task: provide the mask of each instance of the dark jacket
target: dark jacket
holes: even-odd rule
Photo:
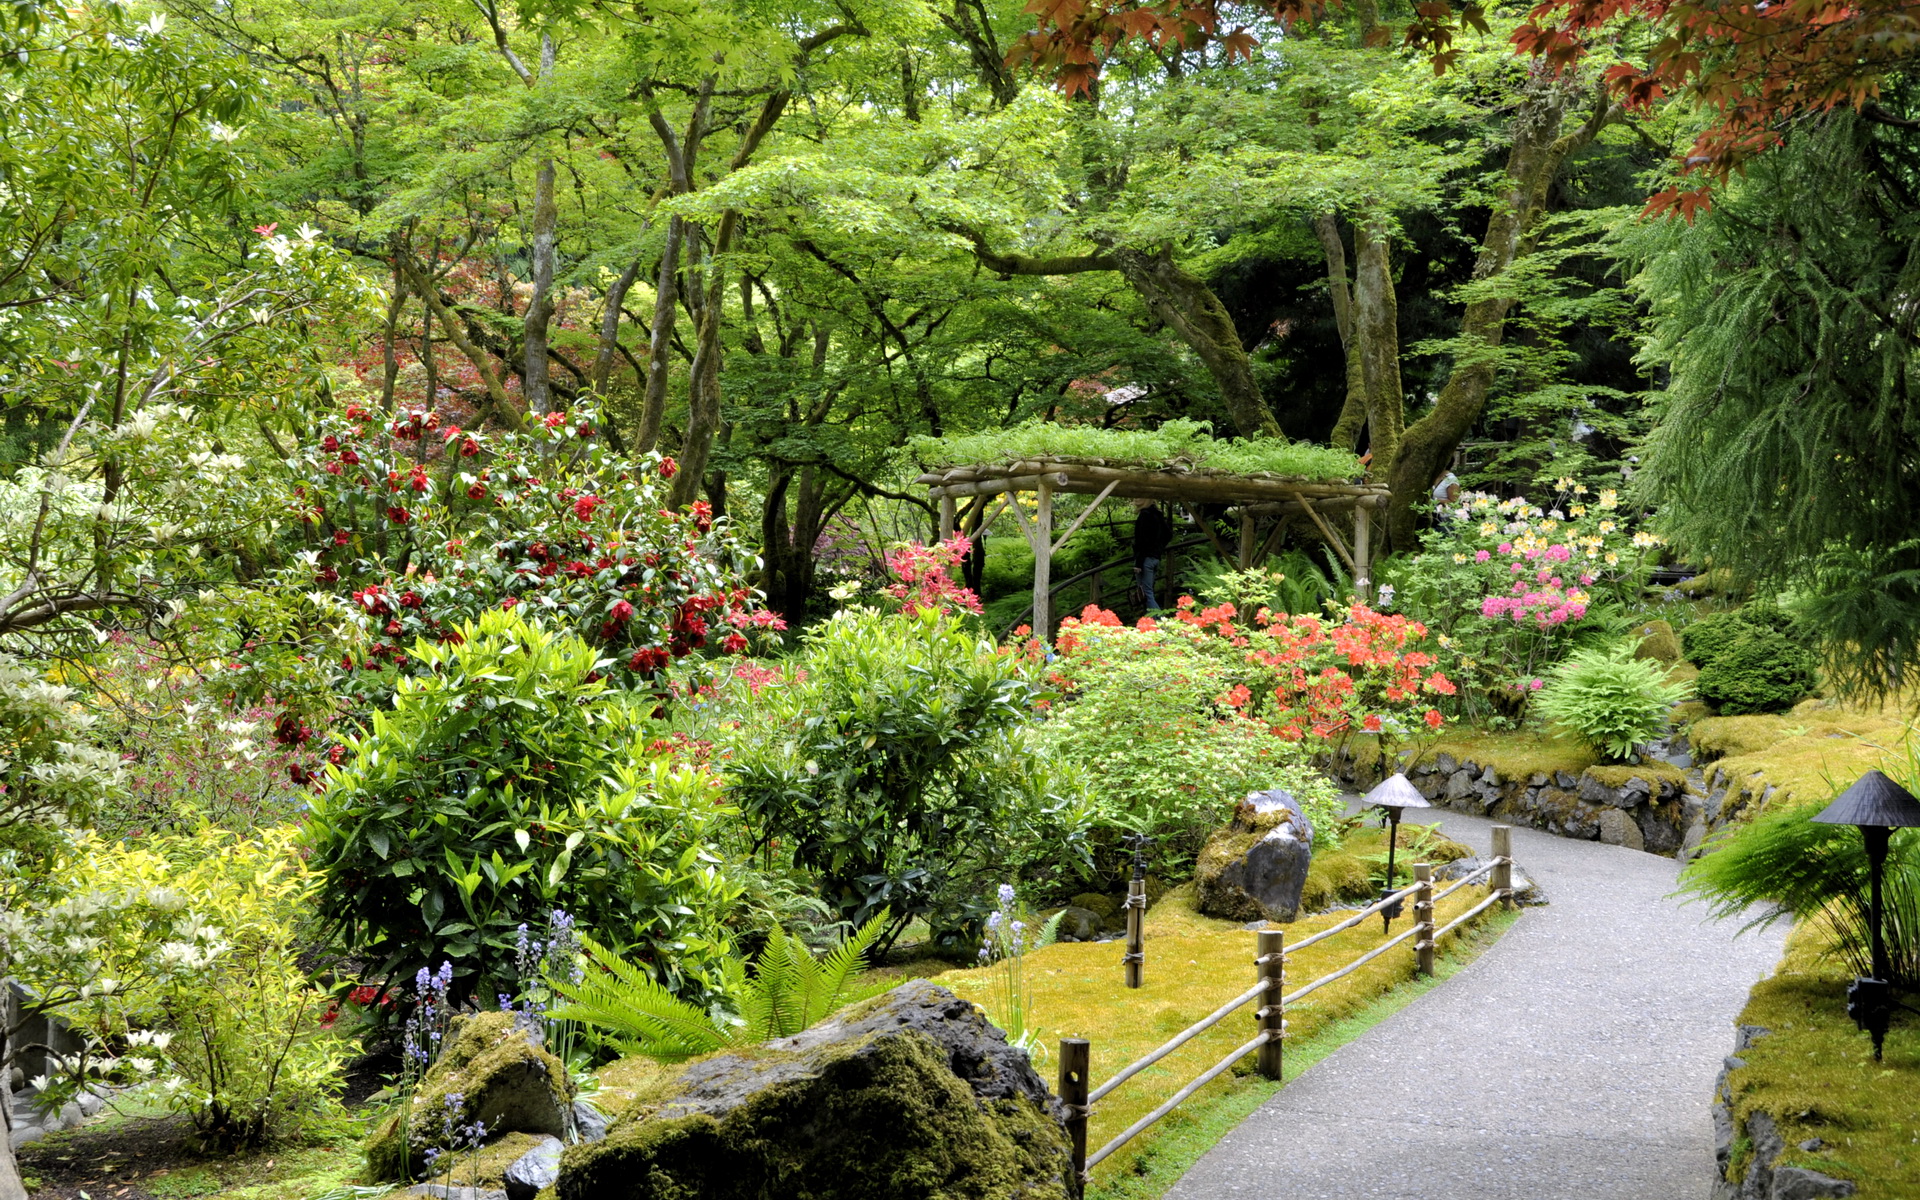
[[[1173,528],[1171,522],[1157,504],[1139,511],[1134,530],[1134,562],[1136,566],[1142,565],[1147,558],[1163,558],[1172,538]]]

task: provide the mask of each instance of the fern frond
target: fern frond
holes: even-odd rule
[[[581,981],[552,980],[551,986],[567,1003],[555,1007],[549,1014],[556,1019],[576,1021],[603,1031],[624,1051],[669,1062],[680,1061],[718,1049],[734,1040],[733,1031],[716,1023],[709,1014],[680,998],[639,969],[583,935],[580,941],[591,966]]]

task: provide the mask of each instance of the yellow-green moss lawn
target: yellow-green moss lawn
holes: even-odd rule
[[[1870,1037],[1858,1031],[1845,1012],[1845,989],[1851,975],[1843,963],[1824,954],[1824,932],[1809,922],[1794,930],[1777,974],[1756,985],[1738,1021],[1772,1030],[1740,1055],[1748,1065],[1731,1073],[1730,1086],[1739,1120],[1757,1109],[1773,1115],[1787,1150],[1777,1164],[1805,1167],[1859,1184],[1858,1200],[1910,1200],[1920,1192],[1920,1017],[1897,1013],[1880,1063],[1873,1062]],[[1743,1175],[1752,1152],[1745,1140],[1736,1143],[1735,1176]],[[1816,1138],[1826,1145],[1817,1151],[1801,1150],[1799,1145]]]
[[[1682,706],[1675,718],[1686,721],[1688,737],[1710,780],[1719,772],[1729,785],[1729,806],[1742,796],[1756,801],[1770,786],[1778,789],[1768,803],[1825,801],[1870,769],[1882,768],[1897,776],[1907,760],[1911,696],[1880,704],[1852,703],[1823,699],[1805,700],[1787,713],[1711,717],[1701,705]]]
[[[1209,919],[1192,911],[1189,885],[1169,893],[1146,914],[1145,985],[1136,991],[1124,987],[1121,942],[1057,944],[1027,955],[1025,966],[1031,1024],[1039,1028],[1048,1051],[1036,1064],[1052,1083],[1059,1037],[1086,1037],[1091,1043],[1091,1082],[1094,1086],[1202,1018],[1255,982],[1254,934],[1239,923]],[[1095,1107],[1089,1130],[1089,1151],[1105,1143],[1256,1033],[1251,1004],[1125,1084]],[[1288,1043],[1306,1042],[1331,1024],[1355,1013],[1414,974],[1410,941],[1287,1009]],[[1287,958],[1288,992],[1341,967],[1385,940],[1378,917]],[[1180,1131],[1184,1109],[1204,1110],[1209,1102],[1245,1084],[1231,1072],[1210,1084],[1173,1114],[1095,1168],[1096,1184],[1127,1175],[1156,1139]],[[996,966],[945,972],[936,981],[993,1012]],[[1436,924],[1443,924],[1486,897],[1484,887],[1462,888],[1437,906]],[[1283,927],[1293,942],[1352,915],[1338,911],[1305,918]],[[1403,933],[1411,916],[1410,910],[1392,929]]]

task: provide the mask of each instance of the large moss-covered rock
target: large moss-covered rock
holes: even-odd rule
[[[491,1139],[514,1133],[565,1137],[569,1131],[573,1089],[564,1064],[543,1049],[539,1030],[517,1023],[513,1014],[497,1012],[455,1018],[440,1056],[419,1083],[407,1112],[390,1115],[371,1135],[366,1150],[370,1170],[378,1180],[414,1179],[424,1167],[427,1149],[448,1145],[444,1133],[449,1114],[456,1124],[484,1123]]]
[[[1199,911],[1207,915],[1235,921],[1269,920],[1289,923],[1298,916],[1311,863],[1313,831],[1298,803],[1287,793],[1277,789],[1249,795],[1236,809],[1231,823],[1211,836],[1197,860],[1195,875]]]
[[[762,1200],[767,1197],[828,1200],[1062,1200],[1076,1194],[1062,1109],[1027,1060],[972,1005],[930,982],[916,979],[794,1037],[698,1059],[628,1108],[601,1143],[568,1148],[553,1193],[562,1200]]]

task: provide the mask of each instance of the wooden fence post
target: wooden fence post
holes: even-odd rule
[[[1259,1048],[1257,1065],[1260,1075],[1276,1081],[1282,1078],[1284,1017],[1282,1001],[1284,990],[1284,933],[1280,931],[1260,931],[1257,935],[1257,977],[1268,983],[1263,1005],[1256,1013],[1261,1029],[1269,1035],[1268,1041]]]
[[[1066,1127],[1070,1140],[1075,1194],[1079,1194],[1079,1186],[1084,1180],[1086,1168],[1090,1051],[1090,1041],[1080,1038],[1061,1038],[1058,1045],[1059,1057],[1058,1094],[1068,1111]]]
[[[1124,956],[1126,987],[1136,989],[1142,986],[1144,967],[1144,913],[1147,906],[1146,884],[1144,879],[1136,878],[1130,881],[1126,907],[1126,951]]]
[[[1490,875],[1490,885],[1503,899],[1502,908],[1513,908],[1513,893],[1511,863],[1511,826],[1495,824],[1492,828],[1492,852],[1497,861]]]
[[[1414,896],[1414,912],[1416,928],[1415,944],[1418,973],[1431,977],[1434,973],[1435,961],[1432,867],[1427,863],[1416,863],[1413,868],[1417,889]]]

